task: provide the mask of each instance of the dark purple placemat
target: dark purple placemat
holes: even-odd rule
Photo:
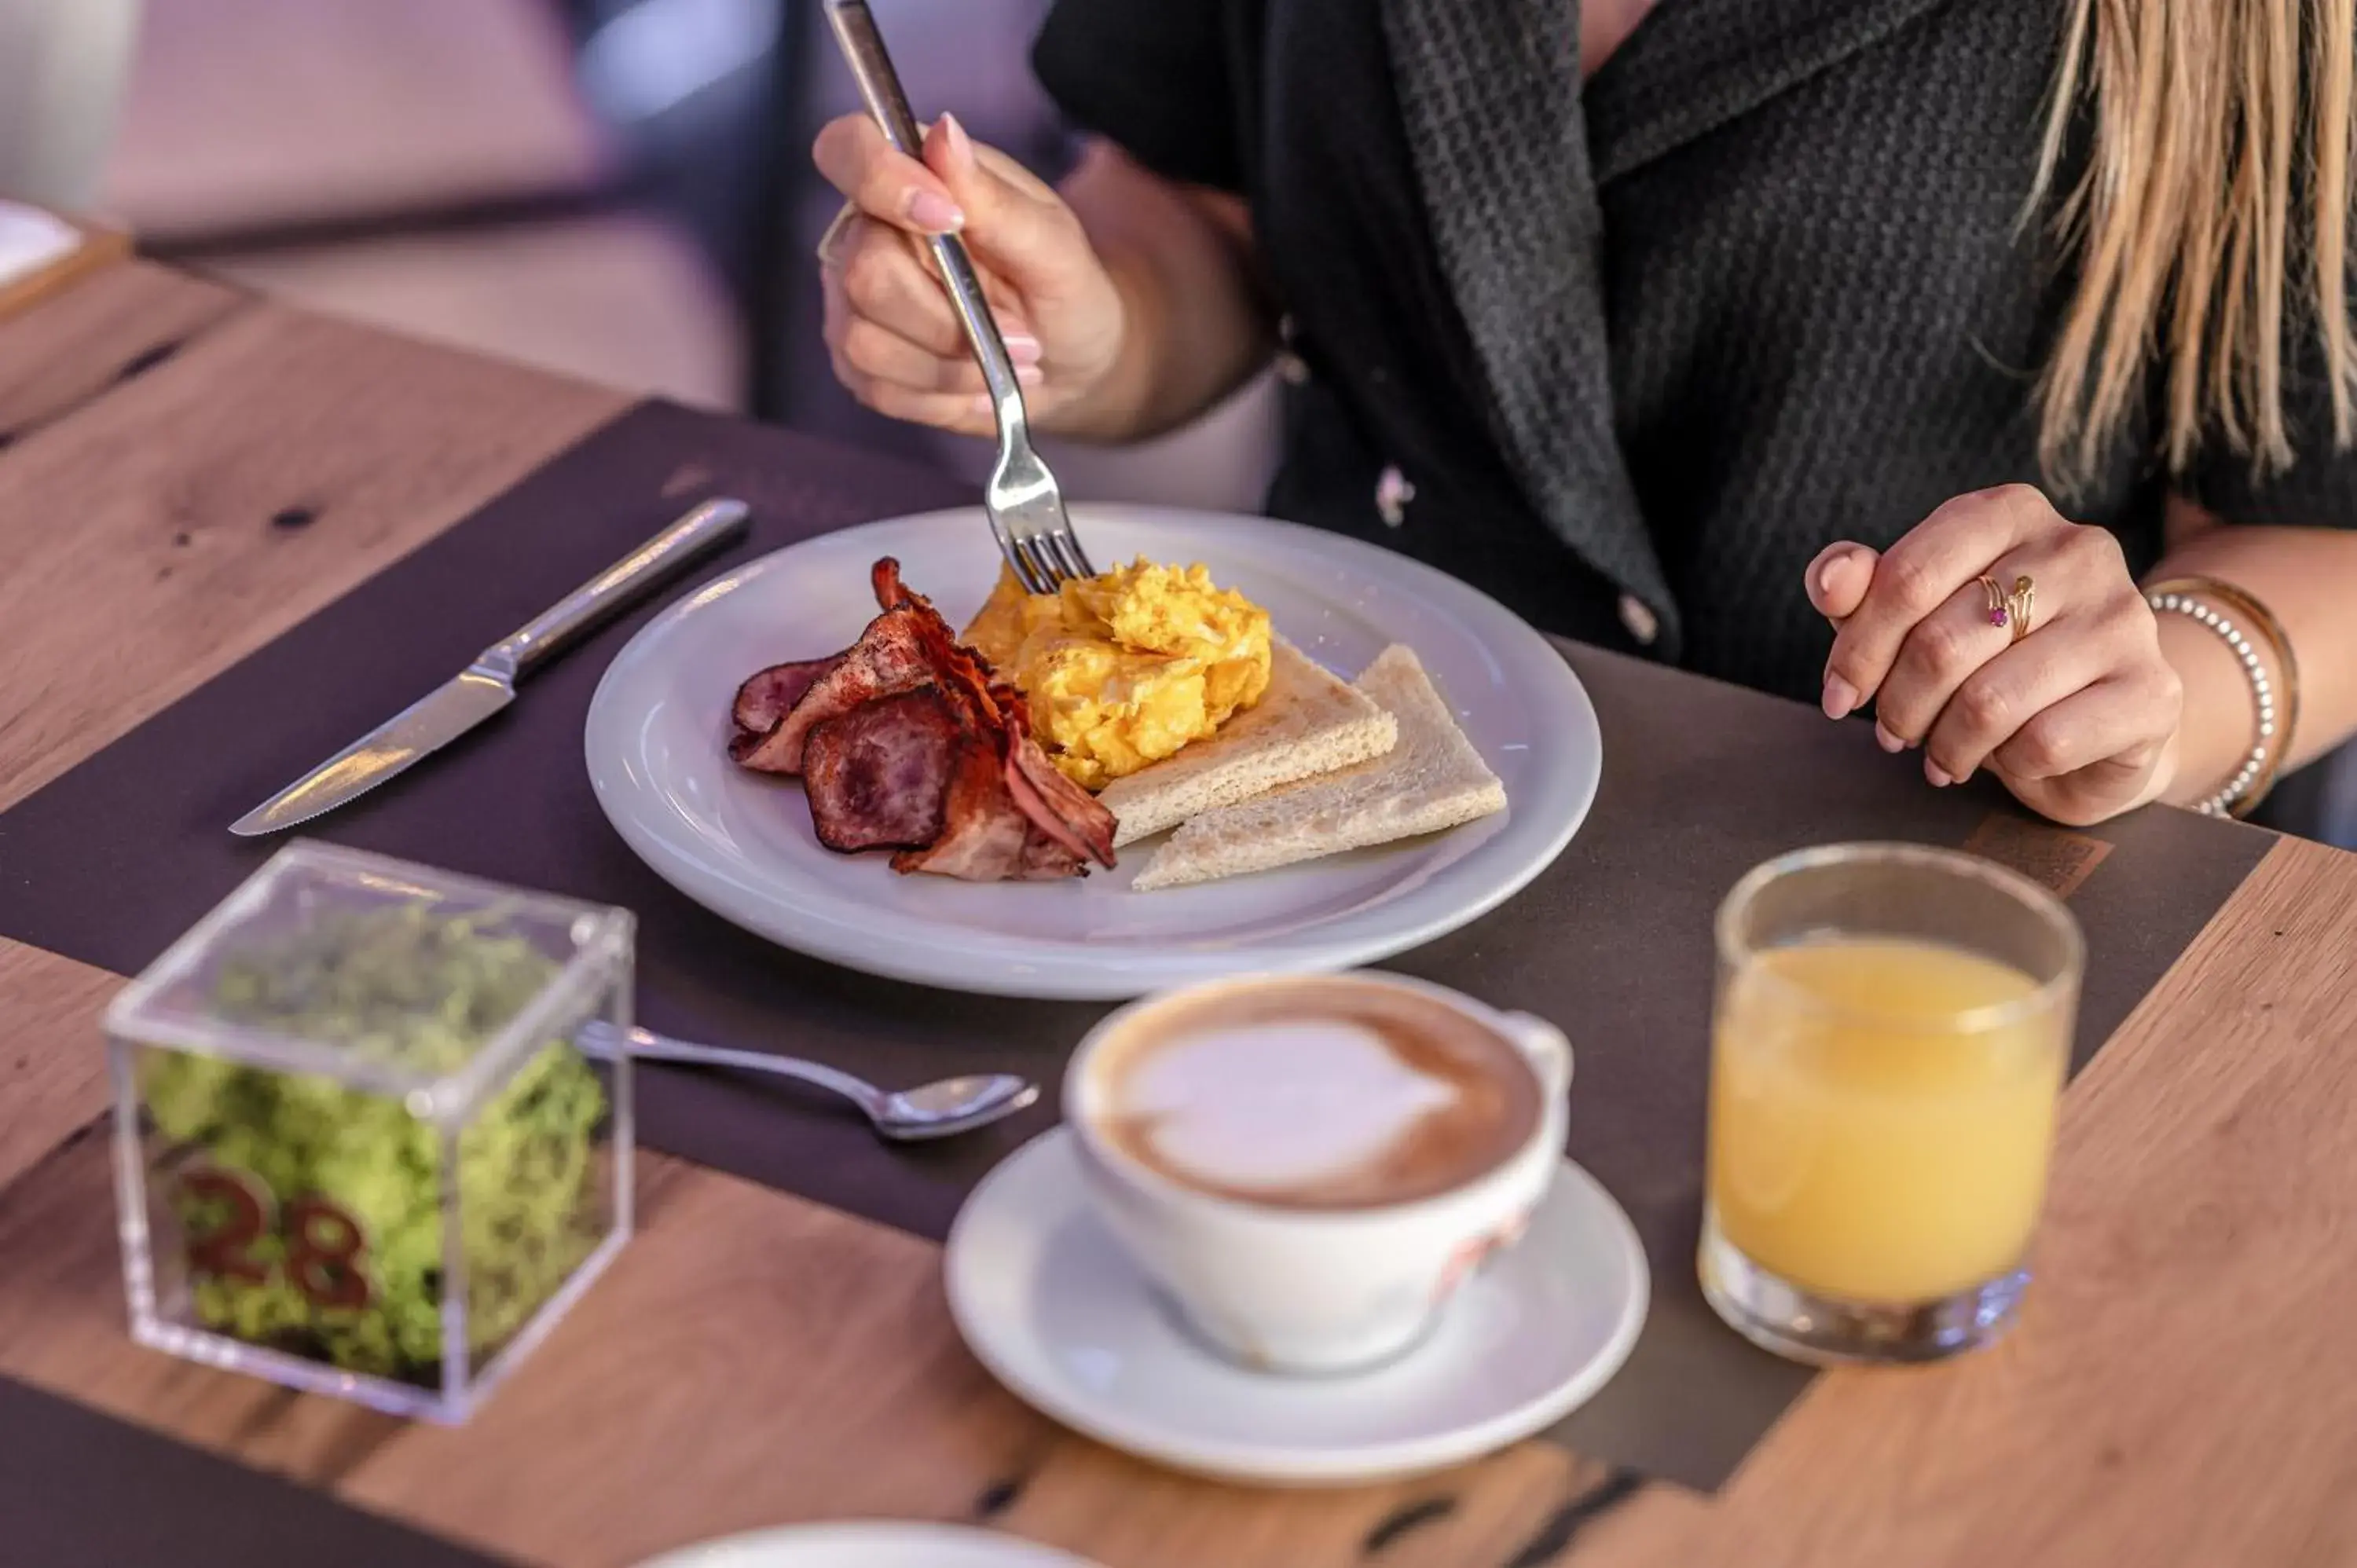
[[[490,1568],[493,1559],[362,1510],[285,1478],[245,1466],[0,1377],[0,1563],[14,1568],[249,1568],[275,1564],[315,1564],[335,1568]]]
[[[1395,966],[1564,1023],[1580,1052],[1571,1146],[1636,1219],[1655,1271],[1652,1316],[1629,1369],[1566,1428],[1583,1452],[1698,1486],[1716,1486],[1805,1382],[1805,1374],[1749,1348],[1707,1315],[1690,1266],[1699,1204],[1713,907],[1743,870],[1781,850],[1837,838],[1892,838],[1985,847],[2067,886],[2090,938],[2082,1057],[2111,1034],[2273,842],[2256,830],[2158,811],[2083,835],[2028,824],[1994,789],[1932,791],[1913,758],[1883,757],[1862,725],[1833,725],[1812,710],[1594,650],[1571,650],[1607,738],[1603,784],[1590,821],[1561,860],[1507,907]],[[736,492],[756,504],[756,534],[737,559],[863,519],[955,502],[964,492],[942,478],[776,431],[651,404],[590,438],[458,527],[0,817],[0,933],[126,973],[139,968],[270,853],[222,831],[242,811],[457,668],[467,658],[703,495]],[[439,758],[316,825],[322,838],[638,909],[641,1015],[651,1026],[712,1042],[788,1050],[902,1083],[981,1068],[1019,1069],[1053,1085],[1069,1048],[1103,1008],[963,996],[858,975],[783,951],[704,913],[646,870],[608,830],[580,759],[586,706],[606,661],[652,609],[605,631],[534,679],[508,714]],[[651,1145],[938,1239],[979,1176],[1055,1115],[1050,1104],[982,1135],[925,1149],[884,1146],[845,1109],[784,1086],[652,1069],[640,1074],[640,1132]]]

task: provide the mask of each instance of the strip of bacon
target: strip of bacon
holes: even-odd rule
[[[1015,687],[993,682],[991,666],[977,651],[956,641],[953,630],[927,600],[900,582],[897,562],[887,556],[877,563],[872,575],[878,603],[916,609],[923,618],[920,625],[934,666],[951,679],[944,683],[963,694],[978,724],[995,729],[999,737],[1006,789],[1016,805],[1038,829],[1078,860],[1092,860],[1110,869],[1116,864],[1112,841],[1117,825],[1112,812],[1058,770],[1033,736],[1026,702]]]
[[[815,680],[774,728],[737,757],[742,764],[756,770],[791,775],[802,771],[803,748],[811,728],[871,700],[936,682],[936,672],[916,609],[899,608],[877,616],[836,665]]]
[[[772,733],[814,682],[842,663],[847,654],[840,653],[823,659],[780,663],[758,671],[740,685],[732,703],[731,717],[737,731],[730,743],[731,756],[741,761]]]
[[[999,687],[995,693],[1006,720],[1006,775],[1009,795],[1040,830],[1078,859],[1092,860],[1109,869],[1116,864],[1113,840],[1118,824],[1113,812],[1057,768],[1032,736],[1026,700],[1012,687]]]
[[[871,587],[881,609],[888,611],[911,602],[931,608],[930,601],[907,587],[900,578],[897,558],[885,556],[877,559],[871,567]]]
[[[1017,878],[1023,880],[1058,880],[1086,874],[1085,865],[1063,846],[1032,825],[1025,841]]]
[[[866,703],[813,727],[804,749],[804,779],[814,831],[824,846],[845,854],[876,848],[921,848],[936,842],[945,827],[945,800],[963,748],[971,743],[958,716],[935,686],[922,686]]]
[[[1028,706],[1016,688],[995,682],[988,660],[963,644],[929,600],[900,581],[898,561],[887,556],[874,563],[870,583],[880,610],[853,647],[829,660],[773,666],[740,686],[732,714],[739,729],[730,751],[747,768],[804,776],[815,830],[822,843],[841,851],[895,846],[894,868],[981,881],[1062,878],[1084,873],[1088,861],[1113,867],[1114,815],[1057,769],[1032,734]]]
[[[895,854],[891,865],[896,872],[935,874],[974,882],[996,882],[1016,876],[1021,870],[1030,824],[1007,796],[996,747],[981,736],[969,735],[959,748],[957,771],[950,785],[944,805],[944,830],[929,848]]]

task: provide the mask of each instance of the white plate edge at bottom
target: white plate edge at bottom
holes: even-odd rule
[[[1041,1001],[1125,1002],[1178,987],[1250,975],[1319,975],[1371,966],[1416,950],[1469,926],[1511,902],[1554,865],[1575,840],[1597,790],[1592,787],[1581,816],[1552,834],[1546,847],[1484,896],[1414,925],[1372,933],[1350,942],[1261,953],[1243,965],[1223,950],[1160,958],[1150,967],[1127,968],[1043,965],[1037,971],[965,963],[944,966],[939,957],[899,959],[897,950],[813,933],[811,927],[787,933],[751,915],[726,912],[726,885],[705,875],[637,826],[608,813],[608,824],[640,860],[662,880],[715,917],[789,951],[854,972],[955,993]]]
[[[732,1561],[741,1554],[779,1546],[821,1550],[833,1546],[886,1546],[938,1547],[945,1541],[961,1546],[1002,1548],[1011,1553],[1003,1568],[1101,1568],[1095,1562],[1029,1538],[985,1527],[943,1520],[869,1518],[831,1520],[759,1527],[725,1536],[683,1544],[634,1563],[631,1568],[737,1568]]]
[[[1006,1367],[975,1329],[953,1260],[959,1256],[960,1234],[984,1194],[1023,1157],[1048,1158],[1049,1143],[1076,1136],[1061,1124],[1041,1133],[999,1162],[962,1204],[942,1248],[942,1279],[953,1325],[966,1348],[1002,1386],[1035,1411],[1082,1435],[1145,1461],[1183,1474],[1269,1490],[1367,1485],[1413,1478],[1487,1456],[1537,1435],[1594,1398],[1624,1368],[1651,1314],[1651,1264],[1641,1238],[1625,1209],[1602,1184],[1566,1153],[1555,1178],[1580,1183],[1608,1215],[1620,1253],[1633,1263],[1634,1286],[1601,1352],[1556,1391],[1508,1417],[1448,1437],[1397,1443],[1323,1458],[1294,1450],[1257,1450],[1224,1460],[1179,1452],[1153,1434],[1101,1419]]]

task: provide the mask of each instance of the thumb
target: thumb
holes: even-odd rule
[[[1829,546],[1810,564],[1805,575],[1806,591],[1814,609],[1838,625],[1857,610],[1870,587],[1878,555],[1873,549],[1860,544],[1844,542]]]
[[[1068,285],[1094,254],[1075,220],[1053,191],[1010,160],[984,154],[952,114],[944,113],[927,132],[922,148],[923,162],[942,179],[964,216],[961,237],[976,258],[1025,295],[1053,295]]]

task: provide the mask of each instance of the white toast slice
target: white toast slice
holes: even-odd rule
[[[1117,818],[1116,848],[1210,811],[1249,799],[1281,785],[1341,768],[1389,752],[1399,730],[1394,717],[1376,702],[1327,671],[1281,638],[1274,639],[1270,682],[1258,704],[1229,720],[1212,738],[1194,743],[1146,768],[1110,783],[1097,797]]]
[[[1395,644],[1377,658],[1360,677],[1357,689],[1396,717],[1397,741],[1388,753],[1340,770],[1299,780],[1190,818],[1157,850],[1132,886],[1140,891],[1178,886],[1268,869],[1444,830],[1501,811],[1507,803],[1503,787],[1458,725],[1411,650]]]

